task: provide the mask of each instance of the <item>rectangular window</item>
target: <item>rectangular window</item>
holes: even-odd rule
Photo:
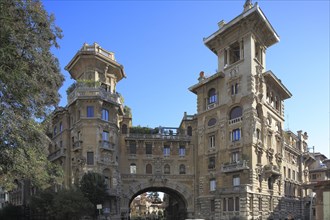
[[[179,149],[179,155],[180,157],[184,157],[185,155],[185,146],[180,146]]]
[[[241,136],[241,132],[240,129],[234,129],[231,134],[231,141],[235,142],[233,141],[239,141]]]
[[[94,117],[94,106],[87,106],[87,117]]]
[[[240,184],[240,176],[238,175],[233,175],[233,186],[239,186]]]
[[[152,155],[152,144],[148,143],[145,145],[146,149],[146,154],[148,155]]]
[[[130,173],[132,174],[136,174],[136,163],[135,165],[134,163],[130,165]]]
[[[239,152],[233,152],[232,155],[232,159],[231,157],[232,163],[236,163],[239,162]]]
[[[109,111],[106,109],[102,109],[102,113],[101,118],[102,120],[109,121]]]
[[[216,180],[215,179],[211,179],[210,182],[210,191],[215,191],[216,189]]]
[[[209,160],[208,169],[215,169],[215,157],[213,156],[208,158],[210,159]]]
[[[137,150],[136,147],[136,142],[134,141],[130,141],[129,146],[130,154],[131,154],[135,155]]]
[[[235,211],[239,211],[240,209],[240,198],[239,197],[235,197]]]
[[[291,169],[289,167],[288,172],[288,178],[292,179],[291,178]]]
[[[209,135],[209,146],[210,148],[214,148],[215,146],[215,135],[211,135],[210,137]]]
[[[170,146],[166,145],[165,144],[163,150],[164,156],[170,156]]]
[[[225,197],[223,200],[223,211],[227,211],[227,200]]]
[[[231,95],[236,95],[238,92],[238,83],[235,83],[231,85]]]
[[[283,169],[283,173],[285,178],[286,178],[286,167],[284,165]]]
[[[94,153],[92,152],[87,152],[87,165],[94,165]]]
[[[228,211],[234,211],[234,199],[232,198],[228,198]]]
[[[59,131],[62,132],[63,131],[63,127],[62,122],[60,122],[59,127]]]
[[[54,132],[54,137],[57,133],[57,127],[55,125],[54,130],[53,134]]]
[[[109,132],[107,131],[103,131],[102,134],[102,140],[105,141],[109,141]]]
[[[213,199],[211,199],[210,204],[210,211],[213,212],[215,211],[215,200]]]
[[[292,174],[292,179],[295,180],[296,178],[295,171],[293,169]]]

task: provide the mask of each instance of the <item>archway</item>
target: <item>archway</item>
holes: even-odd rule
[[[133,220],[138,219],[138,214],[143,220],[143,217],[147,217],[151,220],[159,219],[168,220],[183,220],[187,218],[187,207],[188,205],[185,197],[179,192],[177,190],[166,187],[148,187],[138,191],[130,197],[129,204],[130,210],[129,219]],[[164,193],[164,197],[162,203],[159,208],[156,209],[162,213],[155,215],[150,215],[150,210],[146,210],[146,206],[151,209],[150,204],[144,204],[147,202],[144,202],[140,195],[146,196],[144,194],[150,192],[159,192]],[[132,215],[133,212],[132,207],[139,207],[139,212],[134,211],[134,215]],[[134,199],[138,197],[139,195],[141,199]],[[137,202],[140,204],[135,204]]]

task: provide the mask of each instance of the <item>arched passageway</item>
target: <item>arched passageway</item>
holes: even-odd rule
[[[142,189],[137,192],[131,197],[129,202],[130,210],[129,219],[134,220],[138,219],[163,220],[183,220],[187,218],[187,201],[181,193],[176,190],[170,188],[164,187],[147,187],[149,188]],[[159,192],[164,193],[164,197],[161,203],[159,209],[157,206],[157,212],[151,215],[150,211],[145,209],[146,203],[141,197],[135,200],[134,199],[140,195],[144,195],[149,192]],[[133,206],[138,209],[137,213],[135,209],[133,215],[132,208]],[[132,207],[132,202],[134,204]],[[159,216],[158,211],[160,211]]]

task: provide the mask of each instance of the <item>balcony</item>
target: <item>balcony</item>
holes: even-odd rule
[[[112,93],[105,90],[103,87],[99,86],[90,87],[90,86],[83,84],[76,84],[76,86],[70,94],[69,92],[68,99],[68,105],[72,104],[72,103],[78,99],[85,99],[98,98],[106,101],[109,102],[120,105],[121,104],[120,95],[116,93]]]
[[[227,164],[223,164],[221,170],[223,173],[227,173],[234,172],[242,170],[249,169],[249,168],[248,164],[246,160],[242,160],[244,161],[241,161],[233,163]]]
[[[230,120],[229,121],[229,125],[237,123],[242,121],[242,117],[236,117],[238,118],[234,118]]]
[[[112,150],[112,151],[114,150],[114,146],[111,142],[103,140],[101,140],[99,144],[99,146],[101,149],[108,150]]]
[[[66,155],[66,149],[62,148],[57,150],[56,151],[49,154],[48,156],[48,160],[53,161],[61,157],[65,157]]]
[[[191,139],[191,137],[187,135],[181,135],[175,134],[171,135],[155,134],[145,134],[131,133],[126,136],[126,138],[127,140],[132,139],[142,139],[157,140],[155,139],[162,140],[166,140],[183,141],[190,141]]]
[[[272,164],[268,164],[264,166],[264,171],[267,177],[268,176],[279,176],[281,175],[280,170],[278,167],[278,166]]]
[[[72,150],[75,150],[73,151],[78,150],[82,148],[82,145],[83,141],[79,140],[77,141],[76,141],[73,143]]]
[[[220,193],[227,194],[231,194],[247,192],[253,192],[252,185],[246,184],[242,184],[242,185],[230,187],[225,188],[221,188],[219,189]]]

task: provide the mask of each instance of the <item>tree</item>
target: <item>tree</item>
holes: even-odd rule
[[[89,172],[85,174],[84,175],[80,181],[80,189],[86,198],[88,198],[91,203],[96,207],[97,204],[103,204],[107,198],[108,195],[107,190],[107,186],[106,186],[104,177],[101,174],[92,172]]]
[[[93,214],[94,209],[93,205],[83,194],[79,189],[72,189],[68,190],[63,190],[61,191],[55,196],[53,204],[54,210],[56,214],[56,219],[60,220],[64,220],[66,219],[68,220],[81,219],[82,216],[89,216]]]
[[[60,71],[58,61],[51,52],[52,47],[58,48],[57,39],[62,37],[61,31],[54,23],[54,16],[47,13],[39,0],[1,0],[0,5],[0,184],[8,189],[12,188],[14,179],[29,178],[34,186],[44,187],[53,182],[61,174],[59,169],[47,162],[47,148],[49,141],[45,133],[49,121],[47,117],[57,104],[60,97],[58,91],[63,82],[64,78]]]

